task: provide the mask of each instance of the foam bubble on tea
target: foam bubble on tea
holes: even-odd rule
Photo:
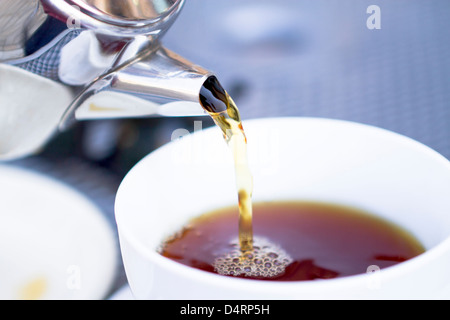
[[[216,272],[221,275],[232,276],[258,277],[263,278],[272,278],[284,273],[287,266],[293,261],[289,254],[266,238],[256,237],[253,240],[253,248],[250,250],[242,251],[237,240],[232,243],[233,249],[229,252],[217,258],[216,259],[213,265]]]

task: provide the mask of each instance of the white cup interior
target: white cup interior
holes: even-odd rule
[[[421,144],[403,136],[379,128],[343,121],[308,118],[272,118],[246,121],[244,125],[247,134],[250,166],[254,177],[254,201],[305,200],[322,201],[353,206],[383,217],[403,227],[414,235],[429,250],[443,244],[450,236],[450,162],[434,151]],[[155,252],[163,239],[177,230],[191,218],[215,209],[237,203],[237,197],[231,153],[217,128],[212,128],[188,136],[164,146],[141,161],[126,177],[119,190],[116,203],[116,218],[123,247],[134,247],[142,258],[155,263],[166,258],[161,257]],[[129,264],[125,253],[125,265]],[[128,277],[140,277],[133,274]],[[180,265],[180,270],[187,268]]]

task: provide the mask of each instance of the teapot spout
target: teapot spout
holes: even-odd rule
[[[164,47],[158,45],[128,64],[124,65],[109,73],[98,78],[75,99],[63,117],[60,123],[60,129],[65,129],[74,121],[116,118],[164,116],[198,116],[207,114],[200,104],[200,91],[206,80],[215,75],[207,70],[190,62],[182,57]]]

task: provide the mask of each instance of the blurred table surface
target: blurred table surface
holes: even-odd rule
[[[284,116],[322,117],[354,121],[382,127],[422,142],[450,159],[450,0],[370,0],[276,0],[188,0],[178,19],[164,37],[163,45],[215,73],[237,103],[244,120],[249,118]],[[92,199],[102,210],[115,228],[113,207],[115,194],[123,176],[141,158],[159,146],[169,141],[172,129],[182,126],[192,126],[193,119],[143,119],[88,123],[80,123],[71,130],[56,137],[41,154],[14,163],[19,166],[30,168],[45,173],[71,185]],[[366,24],[368,18],[367,7],[376,4],[381,10],[381,29],[369,30]],[[127,282],[121,264],[113,292]]]

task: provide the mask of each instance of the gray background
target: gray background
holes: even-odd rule
[[[278,1],[268,0],[188,0],[183,12],[165,37],[165,45],[195,62],[217,72],[224,86],[232,91],[237,86],[241,92],[235,98],[244,118],[275,116],[303,116],[326,117],[356,121],[379,126],[406,135],[422,142],[442,153],[445,157],[450,157],[450,0],[393,0],[378,1],[350,0],[317,0],[313,1],[283,0]],[[377,4],[381,10],[381,30],[369,30],[366,25],[368,5]],[[247,19],[240,18],[237,12],[245,10]],[[258,14],[266,19],[261,21]]]

